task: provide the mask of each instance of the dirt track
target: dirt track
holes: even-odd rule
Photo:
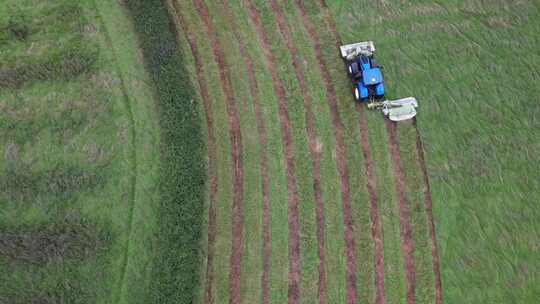
[[[362,149],[365,161],[364,162],[366,175],[368,180],[367,185],[370,198],[370,216],[372,227],[372,239],[374,240],[375,262],[375,275],[376,295],[375,304],[385,304],[384,273],[383,247],[382,240],[382,232],[377,201],[376,186],[376,180],[373,167],[374,167],[367,133],[367,128],[364,107],[357,103],[356,108],[359,115],[359,125]]]
[[[240,282],[242,243],[242,226],[243,216],[242,212],[243,196],[243,179],[242,156],[242,144],[239,119],[236,107],[236,102],[234,94],[232,90],[232,85],[228,75],[228,67],[218,39],[209,16],[207,7],[202,0],[193,0],[193,3],[197,10],[205,26],[207,34],[211,40],[212,49],[215,61],[218,67],[221,86],[224,92],[228,117],[229,135],[231,149],[233,184],[232,226],[231,236],[232,238],[232,244],[230,260],[229,285],[229,303],[240,303]]]
[[[423,176],[423,189],[424,201],[431,242],[432,266],[435,278],[435,298],[436,304],[442,304],[442,292],[441,283],[440,264],[435,229],[432,210],[432,203],[427,168],[424,155],[424,150],[420,132],[417,126],[416,116],[413,121],[416,132],[416,144],[418,160],[419,161]]]
[[[251,57],[247,52],[242,38],[239,33],[232,13],[229,8],[229,4],[228,0],[223,0],[225,13],[234,35],[245,65],[247,70],[250,88],[250,92],[253,102],[255,112],[260,148],[261,146],[260,159],[260,167],[262,179],[263,213],[263,269],[261,277],[262,304],[268,304],[269,300],[268,274],[269,270],[270,242],[269,219],[269,190],[268,163],[266,136],[266,132],[264,122],[262,115],[262,110],[257,91],[258,86],[254,71],[253,61]]]
[[[278,101],[278,109],[287,175],[288,205],[288,221],[289,245],[288,249],[289,261],[288,292],[288,301],[290,304],[299,302],[299,283],[300,279],[299,250],[299,230],[298,207],[298,199],[296,191],[296,183],[294,173],[293,145],[290,127],[290,122],[285,95],[284,87],[278,76],[277,70],[274,64],[274,57],[271,51],[269,40],[261,21],[259,13],[256,8],[250,0],[244,0],[244,4],[248,9],[249,16],[254,25],[261,44],[267,68],[270,72],[272,77],[272,82]]]
[[[405,178],[401,163],[400,155],[398,146],[399,146],[397,135],[396,124],[387,119],[384,119],[389,137],[389,153],[391,154],[393,174],[394,175],[396,192],[398,199],[398,205],[400,220],[400,230],[401,248],[404,260],[404,265],[406,277],[407,301],[408,304],[415,304],[415,293],[416,277],[412,254],[413,256],[414,246],[412,236],[412,230],[410,224],[409,217],[408,204],[405,192]]]
[[[296,77],[303,95],[303,100],[306,119],[306,132],[308,136],[310,154],[312,163],[312,171],[314,195],[316,206],[317,238],[317,248],[319,260],[318,271],[318,296],[320,304],[326,303],[326,275],[325,246],[324,231],[325,227],[324,218],[324,203],[322,198],[320,168],[321,153],[318,145],[316,132],[313,124],[314,120],[314,116],[311,104],[311,98],[305,80],[298,54],[281,9],[275,0],[269,0],[275,15],[278,26],[292,59]]]
[[[214,303],[212,296],[213,280],[213,259],[215,248],[216,216],[215,207],[218,183],[216,171],[216,154],[213,118],[211,102],[203,75],[204,74],[202,62],[200,58],[197,44],[195,38],[189,29],[186,21],[184,17],[181,13],[181,9],[176,1],[172,1],[174,10],[185,37],[188,42],[195,64],[197,80],[203,104],[204,112],[207,125],[208,157],[208,173],[210,181],[209,201],[207,248],[206,276],[204,298],[204,304]]]

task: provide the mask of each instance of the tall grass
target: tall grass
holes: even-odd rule
[[[175,43],[174,26],[169,20],[166,8],[160,0],[127,0],[125,3],[132,17],[138,35],[146,66],[154,82],[159,103],[159,110],[161,129],[161,163],[163,163],[161,181],[161,204],[159,214],[159,232],[151,290],[151,301],[155,303],[192,303],[193,297],[199,284],[199,274],[200,258],[199,239],[201,235],[205,178],[204,143],[202,139],[201,120],[199,112],[194,101],[195,95],[182,59]]]

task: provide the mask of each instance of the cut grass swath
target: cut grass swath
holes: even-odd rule
[[[324,235],[324,203],[322,198],[321,187],[320,162],[321,158],[320,149],[317,142],[317,135],[314,126],[314,116],[311,104],[311,97],[309,93],[299,59],[299,56],[286,23],[281,9],[275,0],[271,0],[270,3],[275,15],[278,27],[293,61],[292,63],[295,71],[296,78],[303,95],[303,104],[305,113],[306,127],[306,132],[308,137],[312,168],[314,195],[316,206],[317,236],[317,248],[319,259],[318,274],[319,272],[318,283],[318,291],[319,303],[326,303],[326,283]]]
[[[387,119],[385,119],[389,140],[388,150],[391,155],[393,172],[395,181],[395,190],[397,194],[399,209],[400,232],[401,246],[404,262],[404,267],[406,276],[407,294],[407,304],[415,304],[415,280],[416,282],[414,265],[412,255],[414,250],[414,246],[412,238],[412,233],[409,218],[409,213],[407,205],[407,200],[405,192],[405,180],[400,157],[398,143],[396,128],[396,124]]]
[[[254,25],[262,47],[266,65],[272,76],[272,81],[278,102],[278,107],[284,153],[286,163],[287,179],[288,200],[289,246],[289,282],[288,295],[289,303],[297,303],[299,296],[299,283],[300,279],[299,258],[299,236],[298,203],[298,199],[296,191],[296,183],[294,173],[293,145],[290,127],[290,122],[285,95],[284,87],[278,76],[277,70],[274,64],[274,57],[271,51],[267,35],[262,25],[258,11],[250,0],[243,0],[248,9],[250,18]]]
[[[420,132],[417,123],[416,116],[413,121],[416,133],[416,145],[418,160],[421,168],[423,180],[423,188],[424,202],[428,226],[429,226],[429,233],[431,241],[432,265],[435,278],[435,298],[436,304],[442,304],[442,292],[440,268],[440,263],[435,228],[433,217],[433,211],[429,180],[425,158],[424,153],[424,149]]]
[[[359,104],[357,104],[356,108],[359,115],[359,124],[362,150],[364,155],[365,163],[365,170],[368,181],[367,185],[370,198],[370,215],[372,227],[372,237],[374,242],[375,254],[374,266],[375,268],[375,283],[377,291],[375,301],[378,304],[383,304],[387,301],[385,300],[384,281],[384,263],[382,237],[382,229],[379,214],[379,209],[377,201],[376,185],[375,184],[376,180],[373,161],[371,157],[371,149],[368,140],[367,128],[365,115],[363,107]]]
[[[260,158],[260,167],[262,179],[262,197],[263,219],[263,266],[261,280],[262,303],[267,304],[269,301],[268,277],[269,267],[270,245],[269,216],[269,185],[266,134],[261,105],[258,95],[257,88],[258,87],[253,65],[253,61],[251,57],[247,52],[244,44],[243,39],[238,31],[234,18],[230,10],[228,0],[224,0],[224,8],[226,16],[234,35],[240,52],[242,56],[247,70],[251,96],[255,111],[256,121],[259,139],[259,143],[261,147]]]
[[[230,259],[229,288],[230,303],[239,303],[240,299],[240,270],[242,238],[242,211],[243,189],[242,146],[240,127],[236,106],[236,100],[232,91],[231,81],[227,74],[227,64],[219,42],[209,17],[208,10],[203,1],[195,0],[193,2],[198,11],[200,17],[203,21],[207,32],[211,39],[214,59],[218,66],[221,84],[225,97],[229,122],[229,137],[231,144],[232,171],[233,185],[232,227],[232,247]]]

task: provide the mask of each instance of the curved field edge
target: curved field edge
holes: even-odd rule
[[[159,142],[160,138],[156,100],[154,89],[150,84],[149,76],[143,66],[139,64],[141,56],[131,22],[120,5],[112,1],[89,1],[93,3],[87,7],[88,15],[93,14],[98,22],[98,27],[104,33],[106,46],[111,54],[114,63],[120,78],[122,93],[130,125],[129,134],[131,149],[128,161],[132,170],[130,174],[131,187],[129,195],[130,205],[127,210],[125,229],[126,235],[125,240],[120,241],[123,253],[117,257],[115,263],[119,265],[119,272],[113,274],[115,286],[112,290],[111,299],[119,303],[132,303],[134,298],[144,299],[149,285],[153,255],[151,243],[156,230],[157,222],[157,214],[156,210],[159,203],[158,185],[159,175]]]
[[[51,113],[62,112],[55,103],[60,97],[49,99],[45,96],[61,96],[68,93],[71,100],[84,100],[86,112],[73,110],[73,114],[84,117],[89,111],[100,111],[100,104],[106,104],[112,113],[95,121],[86,121],[69,140],[70,150],[43,134],[50,132],[56,136],[61,134],[61,130],[72,128],[73,121],[63,116],[59,119],[60,129],[43,124],[37,131],[48,148],[37,153],[47,172],[61,172],[40,177],[49,184],[66,185],[68,190],[53,191],[46,189],[50,206],[41,205],[40,194],[29,188],[28,206],[18,205],[20,217],[12,219],[17,225],[14,234],[35,235],[31,226],[38,225],[41,235],[49,229],[59,233],[58,239],[41,237],[44,247],[40,252],[46,256],[50,249],[65,241],[66,235],[62,229],[74,230],[74,235],[87,234],[90,240],[105,240],[103,246],[90,246],[83,252],[76,251],[60,262],[51,257],[45,262],[26,266],[24,257],[17,256],[11,265],[17,272],[33,274],[22,280],[13,283],[15,293],[29,302],[64,302],[106,302],[133,302],[119,297],[130,288],[130,297],[136,297],[147,292],[152,254],[151,240],[155,232],[156,220],[155,208],[158,202],[159,131],[154,102],[153,89],[146,85],[148,77],[139,63],[136,44],[128,20],[116,1],[100,1],[86,0],[73,4],[60,1],[30,8],[29,1],[18,6],[23,17],[33,13],[40,14],[27,26],[32,29],[47,16],[44,11],[70,19],[82,28],[60,28],[51,21],[38,31],[30,32],[34,37],[25,57],[20,53],[22,63],[31,67],[33,59],[45,57],[39,52],[30,53],[31,49],[50,38],[43,32],[53,33],[64,38],[79,34],[86,37],[81,45],[92,50],[92,62],[98,66],[88,70],[93,74],[69,75],[59,78],[41,76],[5,93],[28,96],[23,105],[37,112],[44,110],[32,104],[44,100],[51,101],[44,105]],[[73,222],[61,223],[67,220],[65,213],[76,214],[81,217],[82,233],[70,226]],[[106,175],[108,170],[114,170],[114,178],[98,181],[100,191],[91,192],[94,177]],[[63,51],[70,43],[49,46],[51,52]],[[79,158],[81,151],[96,149],[88,160]],[[91,177],[79,178],[78,174],[86,175],[84,167],[96,165],[90,172]],[[22,140],[31,141],[34,134],[26,132]],[[35,125],[39,117],[30,116],[27,121]],[[8,297],[10,303],[19,303],[17,297]],[[100,251],[98,260],[91,256],[94,251]],[[15,157],[7,162],[25,162]],[[39,150],[41,146],[33,144],[31,150]],[[81,55],[73,49],[74,59]],[[59,63],[51,61],[48,65],[54,67]],[[63,160],[54,165],[56,156]],[[69,168],[63,168],[66,163],[72,163]],[[67,191],[70,195],[56,195]],[[28,152],[25,146],[20,154]],[[2,293],[0,302],[4,303],[4,298]],[[42,112],[44,118],[52,119]],[[100,161],[104,156],[108,161]],[[86,94],[93,98],[85,99]],[[35,167],[32,163],[27,168]],[[54,229],[45,227],[52,225]]]
[[[191,303],[194,294],[199,285],[200,248],[206,176],[204,153],[204,144],[199,110],[194,102],[195,94],[175,40],[174,27],[171,23],[166,6],[159,0],[142,1],[138,0],[128,0],[124,2],[132,19],[142,52],[145,65],[155,86],[161,132],[161,140],[159,145],[161,162],[160,173],[160,185],[161,201],[158,211],[158,221],[157,236],[154,242],[155,254],[149,286],[149,299],[145,302],[164,303]],[[139,301],[143,299],[132,299]]]

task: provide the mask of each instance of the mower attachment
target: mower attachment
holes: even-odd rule
[[[367,42],[362,42],[340,46],[341,56],[347,60],[349,61],[354,59],[356,57],[361,54],[370,57],[375,51],[375,49],[373,41],[365,41]]]
[[[380,102],[373,102],[368,104],[368,108],[373,109],[382,109],[382,113],[386,116],[388,116],[390,120],[395,121],[402,121],[410,119],[417,115],[416,109],[418,106],[417,100],[413,97],[409,97],[396,100],[388,100]]]

